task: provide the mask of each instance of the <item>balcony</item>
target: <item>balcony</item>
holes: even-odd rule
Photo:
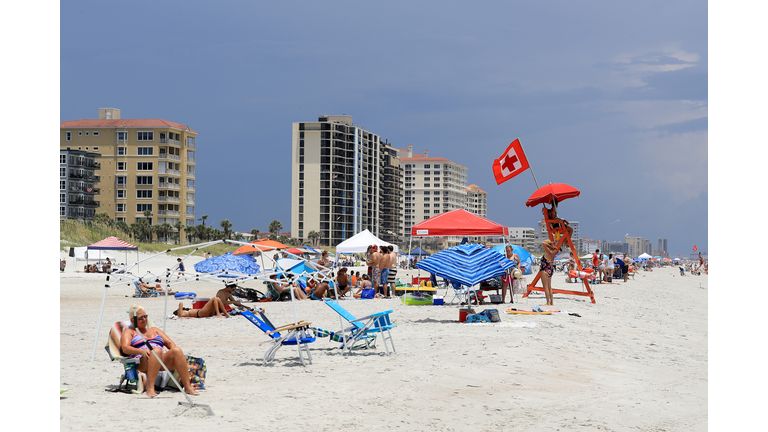
[[[194,179],[195,177],[195,173],[193,172],[186,172],[186,177],[189,179]],[[193,187],[192,189],[194,189]]]
[[[77,179],[85,181],[94,182],[99,182],[100,180],[100,176],[89,174],[74,173],[70,172],[68,177],[72,179]]]

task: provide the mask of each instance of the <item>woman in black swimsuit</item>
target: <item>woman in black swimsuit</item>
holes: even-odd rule
[[[230,316],[226,311],[220,298],[215,297],[210,300],[200,309],[184,310],[183,303],[180,303],[178,310],[173,313],[179,317],[189,317],[194,318],[205,317],[209,317],[215,314],[216,317],[224,317],[229,318]]]
[[[543,242],[544,254],[541,259],[540,274],[543,286],[545,291],[546,305],[551,307],[553,304],[553,296],[551,283],[551,279],[553,272],[552,264],[554,261],[554,257],[557,250],[556,245],[550,240],[548,239]]]

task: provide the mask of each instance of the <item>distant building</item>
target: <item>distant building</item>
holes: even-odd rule
[[[520,246],[529,251],[535,247],[535,235],[536,231],[534,228],[524,227],[509,227],[510,243],[516,245]]]
[[[588,236],[584,236],[581,240],[582,247],[581,252],[583,254],[591,254],[601,247],[600,246],[601,242],[598,240],[590,240]]]
[[[100,173],[93,185],[94,194],[99,196],[98,212],[103,212],[116,221],[122,221],[130,225],[145,217],[144,211],[151,211],[150,224],[168,223],[172,226],[179,222],[184,226],[195,225],[195,194],[196,138],[199,133],[184,125],[161,119],[121,119],[120,110],[115,108],[98,108],[99,119],[69,120],[60,123],[60,152],[80,151],[96,155],[92,163],[100,165]],[[185,238],[184,233],[179,233],[181,240]]]
[[[384,241],[398,243],[402,236],[402,199],[400,183],[400,162],[394,149],[377,134],[372,133],[353,123],[351,115],[325,115],[312,122],[293,122],[292,127],[292,164],[291,231],[302,241],[308,241],[310,233],[314,231],[321,234],[318,244],[322,246],[334,246],[366,229]]]
[[[438,214],[462,208],[467,210],[467,167],[442,157],[430,157],[426,149],[423,154],[413,154],[413,145],[408,145],[408,149],[399,151],[399,158],[403,168],[402,181],[404,192],[404,231],[409,237],[412,226]],[[483,199],[482,208],[472,210],[484,211],[487,215],[487,194],[477,188],[477,194],[482,197],[472,199]],[[448,244],[457,242],[456,237],[447,239]]]
[[[94,199],[100,195],[100,188],[93,186],[100,181],[100,177],[94,173],[100,169],[100,163],[96,161],[100,154],[77,150],[60,150],[60,219],[93,219],[95,214],[98,210],[100,203]]]
[[[668,245],[668,239],[659,237],[657,243],[657,248],[658,254],[654,255],[659,255],[663,257],[668,257],[669,255],[668,250],[669,252]]]

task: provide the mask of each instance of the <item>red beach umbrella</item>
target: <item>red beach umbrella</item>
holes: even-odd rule
[[[559,202],[566,199],[580,196],[580,191],[569,185],[560,183],[552,183],[539,188],[536,192],[535,191],[526,202],[526,206],[530,207],[534,207],[540,204],[547,204],[551,203],[553,199],[557,199]]]

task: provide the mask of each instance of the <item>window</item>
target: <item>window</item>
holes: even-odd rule
[[[138,147],[137,150],[137,154],[141,156],[149,156],[153,155],[153,147]]]
[[[65,190],[66,188],[66,181],[60,181],[60,190]]]
[[[433,185],[435,186],[433,187],[439,188],[440,186],[440,184],[438,183]]]
[[[126,171],[126,162],[117,162],[116,166],[117,166],[116,170],[119,171]]]
[[[99,147],[93,147],[93,151],[99,151]]]
[[[66,207],[61,206],[60,209],[60,216],[66,216]]]
[[[114,219],[117,221],[115,222],[126,222],[126,218],[124,217],[118,217]]]
[[[126,204],[124,203],[117,203],[116,206],[116,212],[119,213],[125,213],[126,211]]]
[[[424,191],[424,194],[425,196],[430,195],[430,191]]]
[[[60,203],[66,203],[66,194],[62,193],[60,193]]]
[[[187,226],[194,226],[194,219],[188,219],[187,222]]]
[[[187,157],[190,162],[194,162],[195,160],[195,152],[193,151],[188,151],[187,153]]]
[[[85,131],[85,135],[88,136],[89,136],[89,132],[87,131]]]
[[[67,156],[65,155],[60,155],[60,163],[67,163]]]
[[[195,137],[188,137],[187,140],[188,144],[192,146],[195,144]]]
[[[126,186],[127,184],[127,176],[117,176],[115,177],[116,181],[116,185],[119,186]]]
[[[117,155],[120,156],[125,156],[127,153],[127,147],[117,147]]]
[[[191,189],[194,189],[195,185],[195,180],[187,180],[187,187]]]
[[[423,206],[425,208],[430,208],[431,206],[431,204],[429,203],[424,203]]]
[[[117,137],[117,141],[119,142],[123,142],[127,141],[127,132],[125,131],[118,131],[116,135]]]
[[[153,176],[136,176],[136,184],[139,185],[152,185],[153,183]]]
[[[425,182],[424,187],[430,187],[430,184],[426,183]]]
[[[424,197],[424,201],[427,202],[431,201],[430,200],[430,197]]]
[[[424,167],[426,169],[430,169],[430,164],[425,164]]]
[[[186,212],[189,216],[189,214],[194,214],[194,206],[187,206],[186,208]]]
[[[152,211],[152,204],[136,204],[136,212],[138,213],[142,213],[145,211]]]
[[[149,199],[153,198],[153,190],[149,189],[143,189],[141,190],[137,190],[136,193],[136,198],[139,199]]]
[[[71,131],[66,131],[66,141],[71,141]]]
[[[434,201],[440,201],[440,198],[438,197],[434,197]],[[426,198],[425,199],[426,201]]]
[[[99,131],[93,131],[93,136],[99,136]]]
[[[78,131],[78,136],[82,136],[82,131]]]
[[[124,189],[120,189],[116,190],[116,198],[119,199],[125,199],[127,196],[126,190]]]
[[[430,171],[426,171],[425,170],[424,175],[429,175],[432,173]]]
[[[137,134],[137,141],[154,141],[154,132],[152,131],[138,131]]]
[[[435,164],[433,168],[438,169],[442,168],[441,167],[441,165],[439,164]]]
[[[426,177],[425,176],[424,181],[430,181],[430,177]]]
[[[153,171],[153,162],[137,162],[137,171]]]
[[[61,167],[60,170],[60,177],[66,177],[66,169],[65,167]]]

